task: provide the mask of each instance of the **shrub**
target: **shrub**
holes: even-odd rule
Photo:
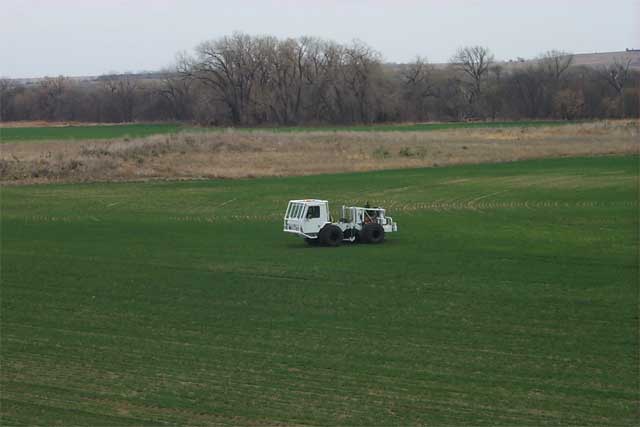
[[[382,159],[387,158],[391,156],[390,152],[385,148],[381,146],[380,146],[374,150],[373,155],[375,158]]]

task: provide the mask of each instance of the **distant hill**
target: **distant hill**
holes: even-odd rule
[[[640,71],[640,49],[634,50],[619,51],[611,52],[574,54],[573,66],[583,66],[596,68],[608,65],[613,64],[616,59],[623,62],[631,60],[630,68]],[[514,60],[496,61],[496,64],[503,66],[505,70],[511,70],[525,67],[536,63],[538,59],[527,59],[519,58]],[[441,69],[446,67],[450,64],[444,63],[433,63],[434,68]],[[397,64],[387,64],[390,68],[397,69],[401,69],[405,64]]]
[[[596,67],[613,63],[616,58],[625,62],[631,60],[630,68],[640,70],[640,49],[634,50],[615,52],[594,53],[578,54],[574,54],[574,65],[581,65],[593,67]]]
[[[630,69],[640,70],[640,50],[629,50],[625,51],[608,52],[596,53],[589,53],[573,54],[573,66],[583,66],[596,68],[606,66],[612,64],[617,60],[625,63],[630,60]],[[511,67],[516,68],[537,63],[536,59],[520,61],[504,61],[500,63],[508,68]]]

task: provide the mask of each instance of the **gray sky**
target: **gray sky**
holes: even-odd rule
[[[638,25],[640,14],[640,0],[491,0],[473,1],[397,0],[393,1],[373,0],[224,0],[136,0],[0,0],[0,75],[7,77],[33,77],[60,75],[96,75],[109,72],[156,70],[171,64],[178,51],[191,51],[199,42],[229,34],[236,30],[254,34],[268,34],[280,37],[317,36],[343,42],[359,39],[381,52],[385,60],[391,62],[407,62],[419,54],[433,62],[445,62],[459,46],[477,44],[489,47],[498,59],[528,58],[553,48],[577,53],[616,51],[631,47],[640,48],[640,33]]]

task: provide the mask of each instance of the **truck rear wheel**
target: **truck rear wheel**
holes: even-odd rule
[[[385,238],[385,232],[383,227],[379,224],[367,224],[362,228],[360,235],[360,239],[363,243],[367,243],[378,244],[383,242]]]
[[[319,239],[320,243],[324,245],[333,247],[338,246],[342,243],[343,237],[343,233],[341,229],[336,225],[328,224],[322,228],[319,234]]]

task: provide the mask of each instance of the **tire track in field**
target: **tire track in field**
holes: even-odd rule
[[[581,209],[620,207],[625,208],[638,206],[638,200],[632,201],[606,202],[594,200],[570,201],[525,199],[521,200],[490,200],[494,197],[510,192],[520,193],[532,188],[567,187],[574,188],[586,178],[581,174],[545,177],[531,176],[512,176],[494,177],[487,179],[492,185],[505,188],[499,191],[478,194],[474,196],[458,197],[428,201],[408,201],[401,204],[395,200],[381,199],[376,199],[376,203],[386,207],[390,213],[398,211],[403,212],[430,211],[442,212],[453,211],[476,211],[480,213],[490,210],[513,209],[525,209],[530,210],[566,208]],[[445,184],[461,184],[466,185],[474,182],[469,179],[458,179],[451,181],[446,181]]]
[[[481,214],[486,211],[503,210],[579,209],[610,208],[639,208],[639,201],[606,201],[590,200],[576,201],[540,200],[512,200],[492,201],[487,199],[503,192],[498,192],[480,196],[467,200],[447,199],[428,201],[400,202],[393,200],[377,200],[378,204],[385,207],[389,216],[393,216],[397,212],[407,213],[425,211],[441,212],[456,211],[474,211]],[[282,220],[282,214],[277,213],[258,215],[173,215],[163,218],[171,222],[205,224],[228,222],[240,223],[245,222],[270,222]],[[64,216],[34,215],[24,216],[4,215],[3,220],[18,220],[27,224],[65,223],[70,224],[78,222],[108,222],[108,218],[93,215],[85,216]]]
[[[502,190],[502,191],[479,195],[469,199],[454,198],[450,199],[439,199],[428,201],[399,202],[395,200],[376,200],[376,203],[386,208],[388,215],[393,216],[397,211],[405,213],[424,211],[442,212],[455,211],[474,211],[478,213],[495,210],[513,210],[524,209],[528,210],[616,208],[639,208],[639,202],[634,200],[620,201],[605,201],[593,200],[571,201],[547,200],[508,200],[494,201],[486,199],[505,193],[510,190]],[[270,222],[282,220],[282,213],[271,213],[259,215],[243,215],[239,214],[227,215],[173,215],[162,218],[172,222],[204,224],[211,224],[225,222]],[[27,216],[9,215],[3,215],[4,220],[18,220],[28,224],[64,223],[71,224],[78,222],[108,222],[108,218],[92,215],[31,215]]]
[[[212,215],[206,216],[189,215],[183,216],[171,216],[167,218],[169,221],[188,223],[207,223],[226,222],[230,221],[235,222],[265,222],[278,220],[282,220],[283,214],[275,214],[257,215],[222,215],[216,216]]]
[[[638,207],[638,202],[632,201],[609,202],[605,201],[596,201],[592,200],[575,202],[552,200],[522,200],[482,201],[478,202],[478,200],[485,200],[484,195],[470,200],[461,201],[438,200],[427,202],[411,202],[401,203],[390,201],[380,201],[387,209],[389,213],[398,212],[408,212],[431,211],[439,212],[456,211],[476,211],[481,214],[483,211],[500,210],[514,210],[523,209],[532,210],[565,209],[621,208],[627,208]]]

